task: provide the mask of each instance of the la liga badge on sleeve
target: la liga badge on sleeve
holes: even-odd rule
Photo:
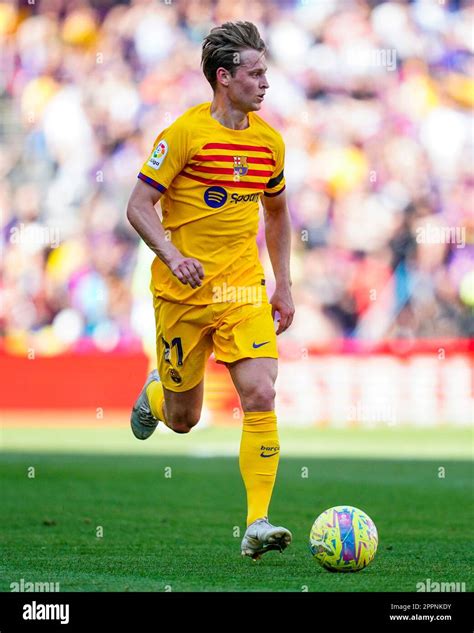
[[[149,166],[154,169],[158,170],[167,154],[168,150],[168,146],[165,140],[159,142],[155,149],[153,151],[147,164]]]

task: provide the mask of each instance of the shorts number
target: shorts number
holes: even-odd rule
[[[177,352],[177,362],[178,366],[183,366],[183,353],[182,342],[180,337],[176,337],[171,340],[171,346],[162,336],[162,340],[165,347],[164,358],[166,362],[171,363],[171,352],[172,348],[176,346]]]

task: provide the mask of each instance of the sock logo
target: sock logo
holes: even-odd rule
[[[261,451],[260,456],[263,457],[271,457],[279,453],[280,447],[278,446],[268,446],[262,445],[261,447]]]

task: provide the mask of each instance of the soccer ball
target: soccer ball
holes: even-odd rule
[[[320,514],[313,524],[310,534],[310,551],[317,562],[326,569],[333,572],[356,572],[364,568],[374,559],[378,544],[378,536],[376,526],[367,514],[355,507],[342,505],[331,508]]]

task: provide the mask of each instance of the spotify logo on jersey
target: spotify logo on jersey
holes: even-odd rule
[[[227,200],[227,193],[225,189],[221,187],[217,186],[212,186],[207,189],[204,193],[204,200],[207,205],[213,208],[217,208],[223,206]]]

